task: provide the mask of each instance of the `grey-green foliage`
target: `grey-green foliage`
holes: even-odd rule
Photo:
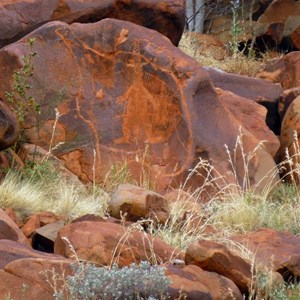
[[[267,274],[262,272],[258,272],[256,280],[256,288],[254,292],[249,299],[260,300],[258,299],[279,300],[299,300],[300,294],[300,285],[296,283],[297,284],[282,282],[270,282],[270,278]]]
[[[231,50],[233,51],[233,56],[236,57],[239,51],[239,36],[242,34],[243,30],[240,24],[238,13],[239,7],[239,2],[235,0],[231,0],[230,3],[231,5],[232,15],[231,30],[232,40],[230,43]]]
[[[60,300],[64,299],[81,300],[110,300],[125,299],[127,300],[142,299],[152,300],[157,299],[167,299],[167,290],[170,283],[164,272],[164,268],[160,266],[152,266],[147,262],[141,262],[139,265],[133,264],[127,267],[119,268],[116,264],[110,269],[103,267],[97,267],[94,265],[86,265],[82,263],[73,266],[75,272],[73,276],[67,276],[66,290],[54,295],[56,299]]]

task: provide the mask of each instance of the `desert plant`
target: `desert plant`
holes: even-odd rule
[[[239,52],[239,40],[240,36],[243,32],[243,30],[240,23],[238,13],[239,6],[239,2],[235,0],[231,0],[233,1],[230,1],[232,14],[231,31],[232,40],[230,43],[230,47],[233,53],[233,58],[237,58],[237,56]]]
[[[34,213],[41,211],[51,211],[60,215],[64,215],[68,222],[82,215],[90,213],[105,216],[108,198],[108,194],[99,189],[97,195],[88,193],[80,188],[67,183],[65,179],[59,176],[55,177],[51,172],[47,171],[52,169],[49,161],[44,163],[35,165],[34,169],[23,170],[22,173],[10,170],[6,176],[0,184],[0,208],[5,208],[11,207],[24,219]],[[23,174],[29,174],[26,176]]]
[[[260,269],[255,276],[255,282],[249,296],[249,300],[257,300],[261,299],[270,300],[295,300],[299,299],[300,291],[300,285],[296,283],[287,283],[279,279],[275,279],[273,270]]]
[[[100,299],[109,300],[126,299],[130,300],[139,299],[167,299],[167,291],[170,281],[165,275],[163,267],[155,265],[151,266],[148,262],[144,261],[138,265],[134,263],[127,267],[119,268],[115,263],[112,268],[100,267],[90,264],[78,263],[72,265],[74,273],[72,276],[67,276],[65,286],[63,290],[59,291],[54,294],[55,299],[61,300],[65,299],[72,300],[102,300]]]
[[[6,94],[7,101],[12,105],[13,110],[16,114],[19,122],[21,125],[24,123],[26,115],[30,112],[34,112],[35,115],[40,114],[40,106],[36,101],[33,96],[28,95],[28,91],[30,90],[31,86],[29,82],[30,78],[33,76],[34,68],[33,60],[37,53],[33,49],[35,41],[35,38],[30,38],[26,44],[29,48],[29,53],[21,58],[23,65],[19,70],[14,71],[13,76],[13,84],[12,91],[7,91]]]

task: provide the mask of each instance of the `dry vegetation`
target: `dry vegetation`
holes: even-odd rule
[[[224,45],[223,49],[227,54],[224,59],[220,60],[215,58],[215,52],[219,51],[217,48],[206,51],[204,54],[199,51],[199,42],[196,36],[185,33],[182,38],[180,42],[179,47],[183,52],[192,57],[196,59],[201,65],[216,68],[227,72],[251,77],[255,77],[258,73],[262,71],[264,67],[269,63],[267,62],[271,60],[273,61],[281,58],[283,54],[271,50],[263,53],[261,58],[256,58],[250,55],[246,55],[241,52],[236,52],[235,55],[232,55],[232,48],[228,45]]]

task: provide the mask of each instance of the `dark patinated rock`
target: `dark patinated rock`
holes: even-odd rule
[[[199,162],[199,158],[207,159],[214,167],[212,175],[218,176],[221,184],[231,182],[242,182],[244,178],[244,164],[241,159],[236,162],[237,172],[232,170],[224,145],[232,152],[236,146],[237,136],[242,133],[244,153],[253,152],[259,141],[254,133],[245,128],[240,119],[230,112],[218,95],[206,71],[191,58],[184,54],[159,33],[131,23],[118,20],[107,19],[91,24],[76,24],[70,25],[60,22],[49,23],[30,34],[27,38],[0,50],[0,93],[11,88],[10,74],[19,66],[20,58],[29,51],[25,41],[29,38],[36,38],[34,49],[38,54],[33,61],[35,68],[30,83],[33,88],[29,91],[41,105],[41,114],[37,117],[32,114],[26,115],[25,137],[28,141],[44,148],[55,147],[54,154],[65,162],[66,167],[78,176],[81,180],[102,182],[113,164],[124,160],[137,181],[141,179],[141,174],[145,174],[158,183],[158,189],[163,189],[173,184],[177,186]],[[249,164],[249,182],[256,185],[270,170],[271,153],[263,146]],[[198,186],[203,183],[203,177],[195,175],[190,179],[190,185]],[[54,108],[59,111],[60,116],[56,123]],[[199,167],[197,171],[206,176],[205,170]],[[255,111],[252,117],[256,118]]]
[[[158,31],[166,36],[177,46],[185,25],[185,0],[169,0],[165,1],[153,0],[107,0],[103,1],[91,0],[30,0],[5,0],[0,2],[0,48],[17,40],[42,25],[48,22],[57,20],[69,23],[77,22],[84,23],[95,22],[105,18],[113,18],[132,22]]]

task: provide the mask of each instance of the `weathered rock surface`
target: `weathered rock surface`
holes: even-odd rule
[[[298,87],[297,87],[285,90],[281,95],[281,96],[278,108],[279,114],[282,121],[284,117],[288,108],[293,101],[299,96],[300,96],[300,86]]]
[[[292,36],[292,41],[295,41],[294,46],[297,47],[297,42],[299,38],[298,32],[300,25],[300,4],[298,1],[288,0],[276,0],[271,3],[265,11],[258,19],[258,23],[263,23],[272,25],[274,24],[278,24],[282,25],[282,31],[280,35],[281,39],[276,36],[271,36],[278,39],[278,44],[280,43],[282,38]]]
[[[238,256],[233,253],[225,246],[221,244],[215,242],[203,240],[198,241],[193,243],[187,248],[185,256],[185,261],[188,265],[192,264],[196,265],[200,267],[206,271],[215,272],[228,278],[232,280],[238,287],[243,294],[248,293],[250,287],[252,276],[250,263],[246,261],[242,258]]]
[[[5,0],[0,2],[0,48],[17,40],[42,25],[48,22],[57,20],[69,23],[77,22],[84,23],[96,22],[102,19],[109,18],[119,19],[132,22],[158,31],[166,36],[177,46],[184,28],[185,16],[185,0],[168,0],[163,2],[156,0],[133,0],[129,1],[125,0],[108,0],[104,1],[86,0],[69,0],[65,1],[59,0],[49,0],[45,1],[35,0]]]
[[[60,230],[65,225],[64,221],[61,220],[54,223],[51,223],[37,229],[34,234],[32,238],[32,246],[34,249],[48,253],[53,253],[54,251],[54,243],[57,237],[59,229]]]
[[[27,238],[31,237],[31,236],[35,231],[37,229],[45,225],[57,222],[59,219],[60,218],[53,213],[51,212],[38,212],[40,213],[36,213],[30,216],[23,226],[22,229],[23,232]]]
[[[280,83],[284,90],[294,88],[300,86],[300,51],[295,51],[286,55],[282,58],[274,63],[270,65],[262,72],[257,75],[259,77],[273,82]]]
[[[54,291],[50,285],[51,283],[56,285],[57,290],[60,290],[65,283],[62,277],[72,273],[69,260],[64,259],[58,260],[54,260],[42,258],[25,258],[16,260],[6,265],[4,269],[0,271],[0,298],[3,299],[9,295],[13,299],[33,299],[31,300],[43,299],[47,300],[53,299],[53,295]],[[52,281],[55,275],[57,279],[55,283]],[[58,279],[60,275],[62,279]]]
[[[22,225],[22,222],[19,215],[17,215],[17,214],[13,208],[12,207],[8,207],[8,208],[4,210],[5,213],[20,229]]]
[[[256,231],[234,237],[234,240],[242,244],[255,254],[255,258],[256,264],[260,264],[265,266],[268,268],[278,272],[287,280],[292,280],[299,277],[300,267],[300,258],[299,253],[300,241],[300,237],[287,232],[282,232],[271,229],[263,228]]]
[[[224,143],[233,151],[241,125],[244,138],[245,154],[256,148],[256,140],[226,109],[216,93],[205,70],[191,58],[185,55],[157,32],[123,21],[108,19],[92,24],[77,24],[69,25],[59,22],[48,23],[17,43],[0,50],[0,93],[10,89],[10,75],[19,64],[21,55],[28,53],[25,43],[27,38],[36,37],[34,49],[39,55],[34,58],[35,70],[31,82],[33,87],[30,91],[41,104],[42,113],[39,117],[39,131],[37,136],[34,116],[27,116],[26,125],[27,140],[48,150],[55,116],[52,110],[56,106],[61,115],[57,123],[53,141],[53,145],[64,142],[54,153],[65,162],[66,166],[83,180],[92,181],[95,173],[97,182],[101,181],[115,162],[126,159],[129,166],[134,164],[146,169],[159,184],[158,189],[168,187],[175,178],[177,183],[186,178],[188,171],[196,165],[199,157],[209,160],[215,168],[217,174],[226,174],[226,182],[236,182],[224,148]],[[254,185],[259,178],[256,173],[258,164],[263,163],[266,156],[272,157],[264,150],[265,155],[263,160],[258,156],[251,161],[249,170],[250,182]],[[197,186],[203,182],[201,176],[195,176],[190,180]],[[238,173],[243,177],[243,167],[238,162],[237,167],[242,169]]]
[[[266,122],[270,121],[268,125],[272,124],[273,130],[278,131],[279,124],[276,120],[278,115],[277,109],[277,105],[275,105],[271,108],[272,104],[269,107],[270,110],[267,113],[267,109],[261,105],[258,104],[251,99],[236,95],[231,92],[225,90],[217,89],[218,94],[226,109],[232,113],[239,123],[244,126],[245,130],[253,134],[256,139],[257,144],[263,140],[265,147],[272,157],[274,157],[279,148],[280,144],[278,139],[276,135],[272,132],[271,132],[267,126],[265,126]],[[277,114],[274,119],[275,112],[275,108]],[[269,112],[272,110],[273,113]]]
[[[168,264],[166,272],[167,276],[172,280],[172,284],[169,288],[170,296],[174,299],[180,295],[180,291],[188,297],[185,299],[194,300],[202,299],[205,300],[222,300],[243,299],[242,294],[234,283],[229,279],[216,273],[212,272],[207,272],[203,270],[199,267],[194,265],[190,265],[181,267]]]
[[[28,245],[30,244],[28,240],[19,228],[11,219],[1,208],[0,211],[0,240],[5,239],[14,241],[22,243]]]
[[[295,171],[296,170],[300,160],[299,153],[299,143],[300,121],[300,96],[298,96],[289,106],[285,115],[282,123],[282,127],[280,137],[280,147],[277,153],[275,158],[278,163],[286,162],[284,165],[285,169],[281,170],[285,180],[290,180],[293,178],[296,182],[300,182],[299,172]],[[290,162],[287,161],[287,150]]]
[[[0,242],[0,269],[2,269],[8,264],[13,261],[25,258],[38,258],[56,260],[60,260],[64,259],[64,257],[57,255],[49,254],[34,250],[30,247],[28,246],[14,241],[1,239]]]
[[[110,200],[108,204],[108,208],[111,216],[120,219],[124,215],[125,219],[134,222],[141,219],[151,218],[158,221],[164,224],[169,216],[169,206],[167,201],[164,197],[157,193],[129,184],[120,184],[117,188],[113,193]]]
[[[167,262],[175,258],[181,257],[180,252],[159,239],[140,231],[134,227],[127,228],[117,224],[102,222],[83,221],[67,225],[59,231],[54,247],[54,253],[62,255],[70,258],[75,255],[71,250],[68,243],[70,242],[74,249],[79,259],[91,261],[99,265],[111,265],[114,261],[120,266],[128,265],[132,263],[137,263],[143,260],[149,260],[153,262]],[[62,238],[67,238],[68,242]]]
[[[0,151],[10,147],[11,146],[15,143],[18,137],[19,131],[19,125],[15,115],[7,105],[0,100]]]
[[[23,299],[30,299],[35,300],[40,299],[49,300],[53,300],[53,293],[47,291],[38,284],[29,280],[20,277],[16,275],[11,274],[0,269],[0,297],[3,299]]]
[[[241,97],[250,99],[263,106],[267,109],[267,114],[265,118],[265,122],[269,127],[275,134],[279,134],[280,128],[280,118],[278,112],[278,105],[280,98],[280,96],[283,91],[281,86],[267,81],[262,79],[249,77],[240,75],[227,73],[223,71],[213,68],[209,67],[205,67],[206,71],[207,70],[214,85],[220,89],[229,91]],[[243,105],[243,107],[247,105]]]

